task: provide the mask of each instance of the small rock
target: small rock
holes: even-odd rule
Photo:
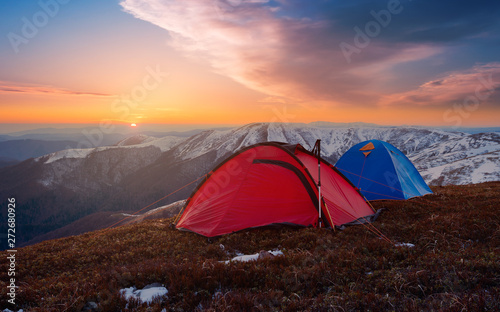
[[[270,259],[275,257],[275,256],[267,251],[261,250],[259,253],[258,259]]]
[[[84,312],[95,312],[99,311],[98,305],[94,302],[87,302],[84,307],[83,307],[81,311]]]
[[[153,284],[146,285],[143,289],[143,290],[153,288],[160,287],[164,286],[162,284],[158,283],[151,283]]]

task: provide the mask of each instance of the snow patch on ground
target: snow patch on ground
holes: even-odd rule
[[[396,243],[395,246],[398,247],[406,247],[411,248],[415,247],[415,245],[410,243]]]
[[[224,261],[225,264],[236,261],[242,262],[257,261],[259,258],[261,253],[259,253],[248,255],[240,255],[235,257],[230,260]],[[282,256],[284,255],[282,251],[280,250],[277,250],[273,251],[269,251],[267,252],[273,256]]]
[[[155,297],[160,297],[166,295],[169,291],[164,287],[156,284],[152,284],[147,286],[142,289],[138,289],[135,287],[131,287],[119,290],[124,295],[127,300],[134,298],[142,300],[141,302],[150,304]]]

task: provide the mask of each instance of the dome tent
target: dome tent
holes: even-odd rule
[[[360,191],[368,200],[398,199],[403,200],[432,193],[432,192],[410,160],[399,150],[392,145],[386,142],[378,140],[368,140],[355,145],[342,155],[334,166],[345,175]]]
[[[218,236],[250,228],[279,224],[303,226],[317,226],[319,213],[318,209],[320,201],[318,199],[319,190],[317,185],[318,173],[318,157],[301,146],[275,142],[267,142],[250,146],[235,153],[210,172],[205,180],[201,182],[186,202],[182,215],[176,225],[177,229],[191,231],[209,237]],[[371,222],[375,216],[373,210],[349,181],[330,164],[321,159],[321,221],[327,227],[340,226],[345,224]]]

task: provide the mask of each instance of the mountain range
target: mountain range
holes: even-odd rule
[[[159,137],[142,134],[136,134],[119,140],[113,145],[82,149],[66,149],[23,161],[12,166],[0,168],[0,198],[16,198],[17,208],[18,243],[29,244],[45,239],[77,234],[111,224],[119,213],[132,213],[168,195],[159,205],[165,205],[186,199],[206,173],[234,152],[244,147],[264,141],[276,141],[301,144],[308,149],[312,148],[317,139],[321,139],[322,157],[334,164],[347,149],[363,140],[376,139],[389,142],[406,154],[430,185],[466,184],[500,180],[500,133],[495,132],[467,134],[468,133],[418,127],[389,127],[353,124],[346,126],[330,125],[326,123],[302,124],[270,123],[255,123],[236,128],[201,131],[190,136],[170,135]],[[2,218],[6,218],[7,201],[0,203]],[[1,233],[6,233],[5,225],[2,225]],[[101,220],[103,225],[97,225],[96,220]]]
[[[71,128],[64,128],[60,129],[52,128],[46,128],[23,131],[0,135],[0,168],[9,166],[30,158],[34,158],[62,150],[74,148],[88,148],[112,145],[119,141],[135,135],[141,134],[153,137],[176,136],[186,138],[199,133],[204,129],[197,129],[181,131],[149,131],[134,129],[129,126],[116,126],[113,132],[105,133],[97,127]]]

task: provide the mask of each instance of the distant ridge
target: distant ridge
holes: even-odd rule
[[[352,128],[371,127],[392,127],[390,126],[384,126],[372,123],[356,122],[344,123],[338,122],[316,121],[317,122],[312,122],[307,124],[307,125],[315,127],[339,128]]]
[[[449,128],[445,127],[441,129],[452,131],[457,131],[472,134],[480,133],[495,132],[500,132],[500,127],[474,127],[466,128],[468,127],[456,128]]]
[[[77,147],[77,142],[68,140],[51,141],[28,139],[15,139],[17,140],[0,141],[0,160],[3,158],[17,161],[21,161],[30,158],[38,157],[64,149]]]

